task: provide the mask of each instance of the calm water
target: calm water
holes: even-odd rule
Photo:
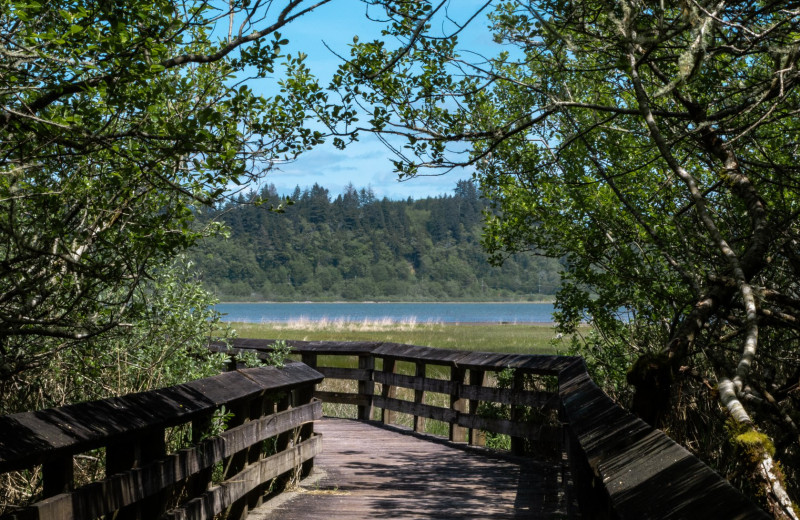
[[[395,322],[414,321],[419,323],[432,322],[505,322],[518,323],[535,322],[548,323],[552,322],[553,305],[549,303],[226,303],[215,306],[224,315],[222,320],[245,322],[284,322],[302,319],[316,321],[320,320],[369,321],[388,319]]]

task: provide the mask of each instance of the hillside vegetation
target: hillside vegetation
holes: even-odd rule
[[[345,192],[333,198],[327,189],[317,185],[305,190],[298,188],[289,196],[295,203],[286,207],[283,213],[272,211],[283,199],[271,185],[258,194],[242,195],[239,201],[207,211],[200,216],[200,222],[221,221],[228,227],[229,237],[219,236],[207,239],[194,248],[190,255],[208,288],[223,300],[268,300],[281,301],[304,300],[397,300],[420,301],[475,300],[526,300],[551,299],[558,286],[560,266],[557,261],[528,254],[511,255],[501,266],[491,266],[481,243],[483,212],[489,208],[471,181],[459,181],[452,195],[396,201],[376,198],[371,189],[348,186]],[[250,198],[264,201],[260,204],[246,204]]]

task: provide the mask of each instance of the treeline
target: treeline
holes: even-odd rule
[[[223,300],[325,301],[394,300],[419,301],[474,300],[526,300],[549,299],[558,287],[560,266],[557,261],[530,255],[509,257],[501,267],[490,266],[481,245],[482,215],[486,205],[472,181],[459,181],[452,195],[396,201],[385,198],[378,200],[370,188],[357,189],[351,185],[334,199],[326,188],[316,185],[304,191],[298,187],[289,197],[295,202],[280,213],[269,210],[286,198],[271,185],[258,194],[242,195],[240,201],[200,214],[200,222],[221,221],[228,227],[230,236],[206,239],[189,254],[207,287]],[[259,205],[246,203],[255,196],[264,202]]]

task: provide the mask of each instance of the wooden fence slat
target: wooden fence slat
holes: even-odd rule
[[[559,372],[559,391],[563,405],[564,418],[569,422],[570,444],[569,456],[574,475],[578,475],[581,492],[586,495],[580,504],[584,515],[601,507],[613,510],[615,517],[624,520],[647,518],[664,518],[765,519],[772,518],[706,465],[673,440],[615,404],[589,377],[584,361],[580,358],[573,358],[572,365]],[[602,489],[605,503],[592,502],[593,495],[588,491],[593,487]],[[581,465],[586,466],[586,473],[575,470]]]
[[[476,385],[461,385],[460,394],[462,398],[512,405],[533,406],[539,408],[556,409],[557,395],[553,393],[526,390],[515,392],[511,389],[484,387]],[[378,371],[374,375],[375,382],[398,387],[407,388],[417,391],[428,391],[446,394],[450,394],[455,390],[453,381]]]
[[[427,391],[445,394],[451,394],[453,391],[453,383],[447,380],[415,376],[388,372],[376,371],[374,375],[375,382],[390,386],[394,386],[412,389],[416,391]]]
[[[458,413],[450,409],[425,404],[421,404],[394,398],[386,398],[382,396],[375,396],[375,406],[382,408],[388,411],[392,411],[420,416],[449,423],[454,421]]]
[[[317,367],[317,370],[327,378],[334,379],[342,379],[364,381],[369,381],[372,376],[372,371],[365,369],[330,367]]]
[[[475,385],[464,385],[461,389],[461,393],[462,397],[472,400],[479,401],[492,402],[509,405],[520,406],[528,406],[546,409],[557,409],[558,398],[557,394],[546,392],[526,390],[515,392],[511,389],[487,387],[483,387]]]
[[[319,352],[323,354],[342,355],[367,355],[372,353],[381,343],[361,341],[351,342],[284,340],[291,348],[291,352],[301,354],[309,352]],[[272,351],[271,346],[278,340],[264,339],[236,338],[229,341],[232,346],[228,347],[224,342],[213,342],[209,343],[209,349],[215,352],[231,353],[236,354],[241,349],[253,350],[265,352]]]
[[[315,397],[327,403],[348,404],[346,405],[368,406],[371,402],[368,396],[359,394],[342,392],[322,391],[317,390],[314,394]]]
[[[79,489],[71,493],[62,494],[32,505],[41,519],[49,518],[60,519],[64,510],[76,511],[78,518],[95,518],[132,504],[223,460],[255,443],[292,429],[299,425],[322,418],[322,407],[319,401],[315,402],[246,423],[205,441],[197,447],[185,449],[169,456],[165,460],[156,462],[145,467],[131,470],[111,476],[105,480]]]
[[[373,355],[386,359],[392,359],[400,361],[408,361],[412,362],[423,361],[429,364],[448,366],[453,366],[460,365],[461,359],[465,357],[468,353],[463,351],[448,349],[443,349],[421,346],[390,343],[383,343],[373,351]]]
[[[235,502],[264,482],[277,477],[297,467],[320,453],[322,448],[322,435],[316,435],[289,449],[266,458],[248,467],[230,479],[212,488],[202,496],[192,499],[182,506],[168,513],[167,518],[173,518],[177,520],[204,520],[222,512]]]
[[[515,422],[505,419],[494,418],[465,414],[460,414],[456,419],[457,424],[463,427],[487,431],[495,433],[504,434],[534,441],[538,440],[542,437],[541,432],[547,427]]]
[[[59,408],[21,413],[0,417],[0,473],[28,468],[56,457],[85,452],[119,442],[126,443],[132,438],[149,430],[171,427],[186,423],[224,404],[228,406],[268,391],[279,392],[294,386],[321,381],[322,375],[299,362],[282,368],[264,367],[225,373],[172,387],[103,400],[80,403]]]

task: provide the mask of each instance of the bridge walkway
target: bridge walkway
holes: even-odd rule
[[[315,430],[323,434],[323,451],[316,457],[312,473],[297,489],[250,512],[248,520],[335,519],[368,519],[391,518],[413,519],[510,518],[567,518],[562,481],[562,464],[540,462],[455,443],[392,426],[346,419],[325,418],[315,424]]]

